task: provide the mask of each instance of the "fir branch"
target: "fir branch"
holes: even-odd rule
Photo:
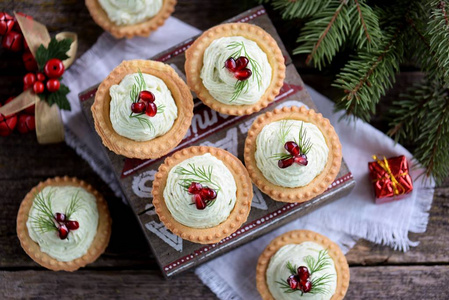
[[[369,51],[376,48],[379,44],[381,39],[382,33],[379,24],[378,16],[371,7],[367,5],[365,0],[354,0],[354,5],[356,9],[349,10],[352,31],[351,34],[351,41],[355,42],[356,47],[359,49],[365,49]]]
[[[232,42],[226,47],[231,50],[236,50],[229,56],[235,59],[241,56],[245,56],[248,60],[251,67],[252,75],[250,76],[255,76],[255,80],[258,86],[258,88],[260,91],[262,78],[260,65],[257,61],[250,57],[246,50],[245,46],[243,42]],[[234,92],[229,102],[231,102],[237,99],[242,93],[246,93],[249,88],[249,80],[237,80],[234,87]]]
[[[217,194],[221,189],[219,185],[213,181],[212,176],[213,172],[213,168],[214,167],[210,166],[206,169],[203,165],[202,167],[197,167],[193,164],[189,163],[188,166],[189,169],[182,167],[178,167],[175,171],[176,174],[183,176],[189,176],[186,178],[182,178],[179,184],[181,186],[187,191],[191,183],[194,182],[208,185],[208,187],[212,187],[216,190]]]
[[[301,45],[293,51],[293,54],[307,53],[308,55],[306,62],[308,64],[313,61],[314,66],[320,69],[328,63],[329,63],[346,40],[351,28],[350,20],[348,16],[347,6],[344,1],[331,1],[328,6],[324,8],[313,16],[311,20],[307,22],[301,31],[297,41]]]
[[[448,18],[446,10],[447,1],[435,1],[433,3],[434,9],[431,10],[431,15],[430,19],[428,23],[428,27],[427,36],[429,36],[429,40],[430,50],[434,52],[437,59],[436,65],[438,71],[436,72],[441,79],[448,83],[449,83],[449,57],[448,53],[449,45],[449,29]]]
[[[281,14],[284,19],[305,18],[313,15],[321,11],[327,7],[332,0],[274,0],[272,4],[275,10],[281,10]]]

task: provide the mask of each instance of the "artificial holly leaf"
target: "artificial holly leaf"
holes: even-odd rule
[[[36,52],[36,56],[35,58],[39,68],[39,70],[43,70],[46,63],[49,59],[56,58],[62,61],[68,58],[67,52],[68,52],[72,43],[71,39],[56,40],[55,38],[52,38],[46,49],[43,45],[39,46]]]
[[[61,84],[59,90],[55,92],[51,93],[50,92],[46,98],[47,103],[51,106],[56,103],[60,109],[69,111],[71,110],[71,106],[66,96],[70,91],[69,88],[65,85]]]

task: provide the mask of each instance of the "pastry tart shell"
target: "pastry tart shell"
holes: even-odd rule
[[[184,81],[180,78],[173,68],[163,63],[149,60],[133,60],[129,61],[124,61],[112,71],[100,85],[96,93],[94,103],[91,108],[94,120],[95,128],[105,146],[115,153],[129,158],[150,159],[158,158],[168,153],[181,142],[187,131],[190,126],[193,115],[193,100],[192,95]],[[164,81],[171,93],[178,109],[178,115],[171,129],[163,135],[148,141],[136,141],[120,135],[113,129],[110,119],[110,103],[111,99],[109,91],[111,86],[119,84],[124,77],[129,74],[137,73],[139,70],[143,73],[154,75]]]
[[[190,47],[186,52],[185,70],[188,84],[192,91],[194,91],[200,100],[212,109],[224,114],[231,115],[248,115],[261,110],[274,100],[279,93],[284,81],[286,68],[284,58],[281,51],[276,42],[268,33],[258,26],[245,23],[231,23],[216,26],[204,32]],[[257,103],[249,105],[235,105],[225,104],[216,100],[209,92],[204,85],[200,76],[203,65],[204,52],[214,40],[224,37],[229,37],[232,36],[241,36],[257,43],[261,50],[266,53],[270,65],[272,69],[272,74],[271,81],[265,92]]]
[[[65,271],[75,271],[81,267],[93,262],[104,252],[109,242],[111,234],[111,226],[112,222],[107,203],[101,194],[90,185],[80,179],[65,176],[52,178],[40,183],[31,190],[24,198],[20,206],[17,218],[17,234],[23,249],[35,262],[48,269],[56,271],[64,270]],[[37,243],[30,238],[26,224],[29,212],[36,194],[48,186],[69,186],[80,187],[84,189],[95,197],[99,216],[96,236],[93,240],[86,254],[74,260],[65,262],[56,259],[41,251],[38,243]]]
[[[285,107],[260,115],[254,122],[249,131],[245,142],[244,157],[246,167],[252,180],[259,189],[276,201],[301,203],[311,199],[325,191],[335,179],[340,169],[342,157],[341,145],[337,134],[328,119],[324,118],[321,113],[317,113],[312,109],[309,110],[304,107]],[[266,179],[262,172],[258,168],[255,157],[257,137],[263,128],[267,124],[280,120],[298,120],[311,123],[318,127],[324,136],[329,151],[326,164],[322,172],[318,175],[308,184],[302,187],[292,188],[276,185]]]
[[[85,0],[86,5],[92,18],[97,24],[116,38],[131,38],[135,36],[140,36],[147,37],[154,31],[165,23],[165,20],[173,13],[177,0],[164,0],[160,11],[153,17],[145,21],[139,23],[128,25],[118,25],[111,21],[99,2],[98,0]]]
[[[253,194],[251,180],[245,168],[238,158],[226,151],[218,148],[202,146],[194,146],[179,151],[164,160],[166,161],[161,165],[156,173],[152,191],[155,210],[159,218],[170,231],[184,239],[195,243],[206,244],[216,243],[238,230],[247,219],[250,211]],[[229,170],[233,176],[237,187],[236,196],[236,202],[234,208],[226,220],[218,225],[210,228],[193,228],[184,225],[175,220],[166,206],[163,194],[166,184],[168,175],[171,169],[186,159],[204,154],[209,153],[222,161]]]
[[[337,276],[337,284],[335,292],[331,298],[331,300],[338,300],[343,299],[347,291],[349,285],[350,275],[349,267],[345,257],[339,246],[326,237],[313,231],[305,230],[295,230],[283,234],[272,240],[259,257],[256,272],[256,282],[257,288],[263,300],[275,300],[269,290],[266,280],[266,273],[271,257],[282,247],[289,244],[300,244],[304,242],[313,242],[318,244],[329,251],[327,252],[334,262]]]

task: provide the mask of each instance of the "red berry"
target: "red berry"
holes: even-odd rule
[[[69,231],[69,229],[65,226],[67,225],[60,225],[60,227],[58,229],[58,234],[60,239],[63,240],[67,238]]]
[[[231,57],[229,58],[225,61],[225,63],[224,67],[228,69],[229,71],[234,72],[236,69],[236,62],[234,58]]]
[[[15,22],[13,17],[8,14],[4,12],[0,12],[0,35],[4,35],[11,31],[13,27]]]
[[[67,226],[69,230],[75,230],[79,228],[79,222],[77,221],[72,221],[70,220],[66,222],[66,226]]]
[[[202,198],[202,199],[207,200],[212,200],[216,198],[217,196],[217,195],[216,191],[208,187],[204,187],[201,191],[200,194]]]
[[[62,213],[56,213],[55,216],[55,220],[58,222],[65,222],[66,220],[66,215]]]
[[[291,155],[296,156],[300,154],[300,150],[298,145],[295,142],[291,141],[287,141],[284,146],[285,150],[287,150]]]
[[[302,154],[297,156],[294,159],[295,163],[305,166],[307,166],[308,163],[306,155]]]
[[[40,81],[36,81],[33,85],[33,90],[36,94],[40,94],[40,93],[44,92],[44,84]]]
[[[279,160],[278,163],[278,167],[281,168],[286,168],[292,165],[294,161],[294,157],[290,157],[292,158],[287,158]]]
[[[17,52],[23,49],[23,37],[20,33],[13,31],[9,31],[3,38],[2,43],[2,47],[11,51],[16,52]]]
[[[65,69],[63,64],[61,60],[54,58],[52,58],[47,61],[44,67],[44,71],[47,77],[52,78],[58,78],[62,76],[64,72]]]
[[[149,102],[146,108],[146,114],[150,117],[154,117],[157,113],[157,107],[155,103],[153,102]]]
[[[132,112],[137,114],[141,113],[145,111],[146,107],[145,103],[141,102],[135,102],[131,104],[131,108]]]
[[[139,100],[142,101],[147,102],[145,103],[151,102],[151,103],[155,101],[155,97],[153,93],[149,91],[141,91],[139,94]]]
[[[245,69],[249,62],[249,59],[244,56],[240,56],[236,61],[236,70],[240,70]]]
[[[202,210],[206,208],[206,203],[199,194],[194,194],[193,196],[193,200],[195,204],[197,209]]]
[[[299,282],[298,277],[295,275],[290,275],[288,279],[287,278],[287,283],[288,283],[291,289],[297,289]]]
[[[21,114],[20,116],[19,114],[17,129],[22,134],[30,132],[35,130],[35,118],[33,115]]]
[[[36,77],[38,81],[42,81],[42,82],[46,80],[46,77],[44,73],[40,72],[39,71],[36,75]]]
[[[6,118],[4,115],[0,114],[0,136],[6,136],[10,135],[16,126],[17,124],[17,115],[15,114],[6,116]],[[5,102],[5,104],[10,102],[15,98],[11,97]],[[2,106],[0,102],[0,107]]]
[[[188,189],[188,193],[193,194],[197,194],[201,192],[203,188],[202,184],[194,182],[192,182],[189,187]]]
[[[307,280],[308,281],[300,281],[299,286],[301,290],[305,293],[306,293],[310,292],[312,288],[312,284],[311,281]]]
[[[298,266],[297,272],[300,280],[303,281],[307,281],[305,280],[309,279],[310,274],[308,268],[304,266],[300,266],[299,268]]]
[[[60,81],[57,79],[52,78],[54,79],[49,79],[46,83],[47,90],[50,92],[55,92],[59,90],[60,86]]]
[[[32,86],[36,80],[36,75],[33,73],[28,73],[24,76],[23,80],[24,84],[24,86]]]
[[[22,58],[24,64],[26,69],[27,70],[31,72],[37,71],[38,67],[37,63],[30,51],[28,50],[23,53]],[[42,81],[44,80],[39,80],[39,79],[37,80]]]
[[[247,68],[246,68],[239,70],[235,71],[234,75],[237,80],[243,81],[248,79],[252,74],[251,70]]]

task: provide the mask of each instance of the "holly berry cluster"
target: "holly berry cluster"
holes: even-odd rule
[[[67,238],[70,231],[77,230],[79,227],[79,222],[74,220],[68,220],[65,214],[63,213],[55,213],[54,218],[55,226],[57,227],[58,235],[61,240],[63,240]]]
[[[196,182],[192,182],[189,187],[188,189],[188,193],[192,195],[193,195],[192,200],[192,204],[195,204],[197,209],[202,210],[206,208],[217,196],[217,192],[215,190]]]
[[[65,69],[63,64],[61,60],[56,58],[52,58],[46,62],[44,68],[44,72],[40,72],[34,73],[31,72],[26,74],[23,79],[24,85],[24,90],[31,88],[33,89],[34,93],[39,94],[43,93],[46,87],[48,92],[53,93],[58,91],[60,87],[60,81],[58,80],[63,74]]]
[[[154,117],[157,113],[157,107],[155,103],[154,104],[155,98],[155,97],[153,93],[149,91],[144,90],[139,93],[136,103],[134,101],[131,105],[131,111],[136,114],[140,114],[144,112],[150,117]]]
[[[308,162],[307,157],[304,153],[301,153],[301,150],[299,146],[293,141],[289,141],[284,144],[284,149],[289,153],[288,157],[283,158],[278,161],[278,164],[279,168],[286,168],[290,166],[294,163],[296,163],[300,165],[307,166]]]
[[[244,81],[248,79],[252,74],[252,72],[247,66],[249,62],[248,58],[244,56],[241,56],[236,59],[232,57],[228,58],[225,62],[225,68],[231,72],[233,73],[235,78],[240,81]]]
[[[0,136],[7,136],[11,134],[16,128],[21,134],[36,130],[35,129],[34,104],[32,107],[28,107],[18,114],[14,114],[6,116],[0,113]],[[14,97],[10,97],[5,103],[6,104],[13,101]],[[0,107],[2,106],[0,102]]]
[[[299,290],[304,293],[307,293],[311,291],[312,287],[312,283],[310,280],[310,273],[307,267],[305,266],[301,266],[297,268],[297,274],[293,274],[288,277],[287,282],[292,290]]]

